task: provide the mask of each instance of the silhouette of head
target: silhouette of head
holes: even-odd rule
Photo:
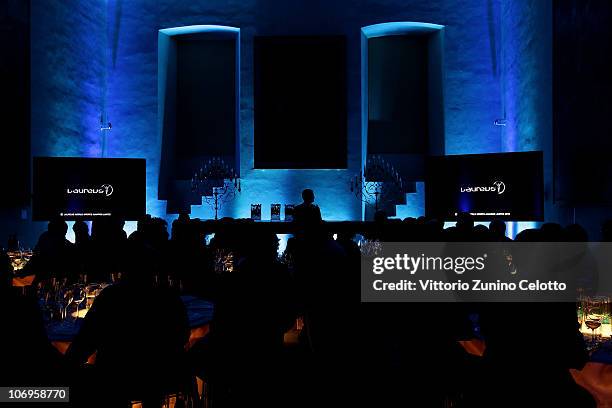
[[[506,223],[498,219],[494,219],[496,220],[491,221],[489,225],[489,229],[493,235],[497,236],[498,237],[505,236],[506,228]]]
[[[150,222],[152,218],[153,217],[149,214],[146,214],[138,219],[137,222],[137,231],[138,231],[142,232]]]
[[[83,220],[79,220],[74,223],[73,228],[72,228],[77,238],[84,237],[89,234],[89,229],[87,224]]]
[[[65,237],[66,233],[67,233],[68,227],[67,223],[61,218],[56,218],[48,222],[48,230],[51,234]]]
[[[526,229],[520,232],[516,235],[515,241],[518,242],[537,242],[542,240],[542,232],[541,230],[532,228],[533,229]]]
[[[302,197],[304,202],[308,204],[314,203],[315,197],[313,190],[309,189],[304,189],[302,193]]]
[[[169,236],[167,229],[167,223],[164,219],[157,217],[153,217],[147,225],[146,230],[147,237],[150,243],[161,243],[168,240]]]
[[[490,230],[484,225],[480,224],[476,225],[475,225],[473,229],[475,233],[478,233],[483,234],[481,233],[486,233]]]
[[[544,223],[540,228],[542,240],[550,242],[561,241],[563,240],[563,229],[561,225],[557,223]]]
[[[571,224],[566,227],[564,232],[565,238],[568,242],[588,242],[588,234],[586,230],[581,226],[577,224]]]
[[[457,221],[456,225],[458,229],[464,232],[468,232],[473,230],[474,226],[474,218],[470,213],[466,212],[462,212],[458,214]]]

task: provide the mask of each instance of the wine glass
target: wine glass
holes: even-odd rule
[[[76,306],[75,324],[79,316],[79,311],[81,303],[86,300],[86,292],[80,286],[76,285],[73,290],[73,302]]]
[[[593,297],[601,309],[600,312],[601,318],[600,323],[601,321],[601,327],[599,335],[600,338],[603,337],[605,331],[604,328],[605,326],[609,326],[611,322],[610,321],[611,312],[610,309],[611,304],[610,303],[610,296],[600,296]]]
[[[586,301],[587,299],[580,293],[578,297],[577,304],[577,314],[578,322],[580,325],[580,329],[582,332],[584,324],[586,316],[586,307],[587,303]]]
[[[608,295],[604,297],[603,306],[603,315],[602,324],[607,324],[608,326],[612,324],[612,312],[611,307],[612,309],[611,299]]]
[[[593,348],[596,345],[597,341],[595,334],[595,330],[601,326],[603,317],[602,310],[602,306],[600,302],[596,300],[591,299],[587,307],[587,312],[585,320],[585,324],[587,328],[591,329],[592,333],[592,343]]]
[[[100,289],[100,285],[98,284],[93,283],[85,287],[86,304],[85,309],[89,310],[93,304],[93,302],[98,294]]]
[[[175,289],[175,279],[171,276],[169,274],[167,278],[168,282],[168,288],[171,290]]]
[[[68,288],[61,290],[60,300],[62,309],[61,318],[62,320],[66,318],[68,313],[68,309],[69,307],[72,303],[74,299],[73,289],[66,289]]]

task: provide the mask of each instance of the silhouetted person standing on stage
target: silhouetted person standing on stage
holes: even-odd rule
[[[302,193],[303,202],[295,207],[294,212],[294,221],[300,225],[306,226],[319,223],[323,220],[322,219],[320,209],[318,205],[314,204],[315,196],[313,190],[309,189],[305,189]]]

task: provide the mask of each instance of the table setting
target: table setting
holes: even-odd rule
[[[97,296],[108,287],[116,283],[111,282],[97,283],[79,283],[69,284],[65,282],[52,281],[48,283],[40,285],[37,291],[40,306],[43,316],[49,340],[63,353],[78,332],[87,313],[94,303]],[[190,295],[184,294],[181,297],[187,312],[191,334],[189,344],[191,345],[208,333],[208,326],[213,317],[214,307],[213,302]]]

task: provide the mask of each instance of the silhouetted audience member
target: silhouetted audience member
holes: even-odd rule
[[[532,228],[530,229],[525,229],[518,233],[515,238],[515,241],[522,242],[539,242],[543,241],[542,238],[543,235],[541,230]]]
[[[566,242],[588,242],[588,234],[586,230],[581,226],[577,224],[571,224],[566,226],[563,232],[564,237]]]
[[[91,238],[89,234],[89,228],[86,222],[80,220],[75,222],[72,229],[73,229],[75,237],[74,250],[75,256],[76,272],[85,279],[85,275],[87,274],[88,270],[87,266],[90,261],[92,251],[91,244]],[[70,280],[75,280],[80,277],[76,276]]]
[[[163,219],[158,217],[154,217],[149,222],[146,227],[146,244],[151,248],[164,253],[164,251],[167,251],[168,247],[169,236],[167,228],[167,222]]]
[[[172,221],[172,226],[171,237],[172,241],[179,242],[190,239],[186,236],[189,235],[189,231],[191,224],[191,220],[188,213],[184,212],[181,212],[176,220]]]
[[[312,391],[302,402],[304,406],[311,406],[323,398],[331,405],[343,403],[349,405],[348,397],[352,397],[350,387],[359,381],[356,364],[358,343],[347,342],[347,330],[352,327],[357,327],[359,319],[359,280],[355,278],[359,272],[351,269],[347,254],[343,247],[318,225],[312,225],[296,236],[294,252],[294,274],[298,288],[305,325],[301,339],[313,357],[304,362],[304,370],[309,373],[305,380]]]
[[[356,325],[360,330],[357,355],[363,371],[362,377],[349,387],[353,390],[363,390],[358,401],[362,406],[374,406],[387,408],[405,406],[419,406],[436,407],[445,406],[445,398],[459,395],[463,390],[468,378],[472,377],[470,359],[456,341],[462,334],[470,331],[463,326],[469,325],[462,305],[457,304],[450,308],[446,304],[426,303],[362,303],[358,314],[359,320]],[[439,241],[444,237],[441,222],[410,218],[397,225],[396,221],[379,219],[374,237],[389,242],[404,242]],[[429,316],[445,316],[443,327],[435,325],[434,334],[423,339],[422,330],[428,330]],[[472,228],[463,228],[462,237],[472,236]],[[398,394],[397,389],[405,390]],[[459,239],[456,233],[453,238]]]
[[[384,210],[377,210],[374,215],[374,220],[373,225],[371,229],[365,233],[365,238],[371,241],[394,241],[394,238],[390,236],[391,234],[391,229],[389,224],[389,220],[387,214]],[[405,224],[409,224],[408,220]]]
[[[155,276],[158,264],[155,252],[138,245],[129,247],[130,256],[125,259],[121,283],[105,288],[97,298],[85,318],[79,332],[66,353],[66,357],[73,367],[82,366],[92,354],[96,353],[94,370],[79,388],[83,393],[74,397],[89,398],[93,396],[111,406],[116,406],[132,400],[143,401],[145,407],[150,404],[159,406],[160,398],[167,393],[180,390],[184,385],[186,372],[183,359],[184,348],[189,338],[188,320],[185,308],[177,292],[155,286]]]
[[[150,223],[152,218],[150,214],[146,214],[137,220],[137,227],[135,231],[131,233],[128,239],[131,242],[135,242],[139,243],[144,244],[146,240],[145,238],[146,232],[146,226]]]
[[[536,304],[524,303],[500,304],[491,303],[482,306],[480,318],[482,332],[485,338],[486,346],[483,375],[477,381],[484,385],[478,389],[478,407],[558,406],[585,407],[594,406],[594,402],[587,392],[575,383],[569,372],[570,368],[582,369],[587,360],[583,341],[577,325],[575,305],[571,303],[540,303]],[[534,343],[533,332],[543,334],[538,344]]]
[[[92,223],[91,232],[91,255],[89,261],[86,266],[88,275],[88,281],[93,282],[106,282],[111,281],[111,276],[118,274],[126,256],[127,235],[123,229],[125,222],[119,218],[113,217],[96,218]]]
[[[562,247],[558,250],[563,252],[563,262],[562,270],[569,278],[574,279],[578,287],[582,290],[584,295],[594,296],[600,293],[608,293],[610,286],[606,285],[600,288],[600,284],[608,281],[605,275],[600,283],[600,270],[606,274],[609,272],[601,268],[587,244],[588,238],[588,233],[583,227],[577,224],[571,224],[562,229],[562,241],[570,243],[564,252]]]
[[[594,401],[587,391],[577,385],[570,374],[569,368],[581,369],[588,360],[583,340],[576,317],[576,307],[574,303],[522,303],[490,303],[481,305],[480,318],[481,331],[486,341],[486,346],[482,376],[478,380],[485,385],[478,390],[478,397],[471,402],[473,406],[480,407],[556,406],[587,407],[595,406]],[[558,224],[544,224],[541,229],[527,229],[517,235],[516,242],[545,242],[560,241],[564,239],[563,231]],[[544,344],[535,345],[532,334],[534,332],[545,333]],[[586,238],[578,229],[572,228],[578,232],[574,238],[581,239]],[[549,248],[543,248],[546,252],[542,256],[551,255]]]
[[[75,237],[75,245],[78,247],[88,245],[90,240],[89,229],[87,222],[80,220],[74,222],[73,229],[72,227]]]
[[[492,241],[492,237],[490,231],[487,226],[480,224],[473,226],[473,228],[472,233],[474,237],[474,240],[480,242],[488,242]]]
[[[498,242],[508,241],[512,240],[506,236],[506,224],[504,221],[498,219],[492,220],[489,225],[489,230],[494,241],[500,241]]]
[[[451,232],[449,241],[462,242],[472,242],[477,241],[482,238],[479,238],[477,232],[479,231],[475,227],[475,220],[473,215],[468,212],[460,212],[457,217],[455,228],[450,228],[445,231]]]
[[[543,224],[538,231],[539,237],[536,239],[543,242],[562,242],[564,239],[564,233],[563,229],[561,225],[557,223],[552,223],[548,222]]]
[[[282,366],[284,333],[292,327],[296,318],[296,314],[292,283],[286,266],[278,262],[278,239],[275,234],[263,234],[251,237],[243,233],[241,238],[246,241],[239,262],[231,273],[226,273],[222,276],[215,304],[215,316],[211,325],[210,342],[210,357],[212,361],[209,378],[216,405],[220,407],[241,407],[251,405],[254,396],[266,390],[265,405],[282,407],[287,402],[282,399],[285,389],[284,378],[287,367]]]
[[[64,371],[60,354],[51,344],[48,339],[40,310],[36,299],[20,295],[12,286],[12,269],[9,259],[4,252],[0,252],[0,323],[2,330],[0,337],[0,385],[5,386],[38,386],[65,385]]]
[[[458,215],[456,224],[456,228],[461,232],[463,232],[468,233],[472,231],[474,227],[474,218],[470,213],[466,212],[460,212]]]
[[[171,261],[166,262],[170,272],[172,281],[179,284],[186,293],[205,298],[211,298],[214,294],[216,279],[211,251],[206,247],[200,221],[199,219],[189,219],[188,214],[183,214],[172,223],[172,237],[169,244]]]
[[[75,266],[72,258],[74,254],[74,245],[66,239],[66,234],[68,229],[68,225],[63,219],[58,218],[49,221],[47,231],[42,233],[34,249],[34,253],[32,258],[28,264],[28,270],[36,274],[36,281],[38,282],[53,278],[62,279],[70,277],[74,275]]]

